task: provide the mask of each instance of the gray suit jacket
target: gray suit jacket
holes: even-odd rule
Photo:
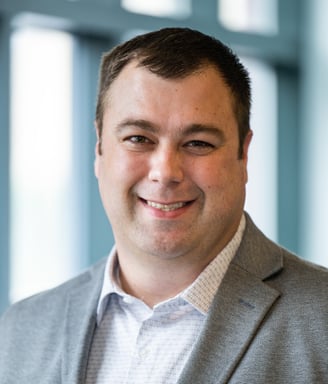
[[[212,305],[204,328],[180,379],[178,384],[243,384],[292,384],[312,384],[328,383],[328,270],[306,263],[271,242],[247,219],[247,226],[241,245],[226,274]],[[37,295],[12,306],[0,319],[0,384],[28,384],[83,383],[91,344],[96,322],[96,307],[102,283],[105,261],[103,260],[81,275],[57,288]]]

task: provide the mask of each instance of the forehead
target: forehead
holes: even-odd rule
[[[176,121],[186,119],[199,119],[203,121],[193,121],[193,123],[203,123],[205,118],[207,124],[213,124],[217,119],[230,121],[234,116],[233,99],[229,88],[216,68],[210,65],[205,66],[185,77],[169,79],[158,76],[146,68],[139,66],[137,61],[131,61],[121,72],[108,89],[104,111],[104,117],[110,112],[122,115],[132,113],[136,114],[135,118],[163,118]]]
[[[216,83],[215,85],[229,93],[229,97],[232,96],[230,88],[225,82],[223,77],[220,71],[214,64],[204,63],[194,70],[181,76],[164,77],[159,74],[144,66],[136,58],[124,66],[118,75],[113,81],[107,90],[107,94],[111,94],[113,88],[120,87],[125,83],[133,81],[133,82],[145,80],[143,85],[146,86],[150,79],[157,79],[172,85],[176,84],[176,85],[185,83],[189,80],[193,79],[199,86],[204,82],[204,79],[209,78]]]

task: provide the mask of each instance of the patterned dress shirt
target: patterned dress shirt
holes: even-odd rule
[[[152,308],[148,307],[144,302],[124,292],[120,287],[118,276],[119,267],[115,247],[110,253],[105,270],[104,280],[97,311],[97,325],[91,349],[88,363],[86,384],[106,384],[110,383],[121,384],[171,384],[176,383],[185,365],[196,342],[213,299],[226,271],[240,244],[245,227],[245,217],[243,216],[238,229],[233,238],[214,260],[207,266],[190,286],[176,296],[159,303]]]

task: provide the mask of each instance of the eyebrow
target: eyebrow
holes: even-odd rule
[[[215,136],[222,140],[222,139],[226,138],[223,130],[218,127],[214,125],[202,124],[191,124],[184,129],[184,134],[188,135],[192,134],[203,133],[207,133]]]
[[[225,137],[224,131],[218,127],[210,124],[193,123],[189,125],[180,130],[184,136],[200,133],[206,133],[215,136],[221,140],[223,140]],[[160,130],[158,126],[154,124],[147,120],[141,119],[130,119],[128,118],[119,123],[116,128],[116,131],[119,132],[129,127],[137,127],[143,130],[153,133],[158,133]]]
[[[137,127],[150,132],[154,133],[159,132],[159,128],[155,125],[148,121],[143,119],[130,119],[128,118],[119,123],[116,127],[116,131],[119,132],[129,127]]]

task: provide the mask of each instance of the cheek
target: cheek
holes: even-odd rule
[[[145,164],[145,160],[140,157],[142,156],[133,156],[125,151],[115,150],[104,154],[101,162],[99,165],[99,180],[104,188],[115,190],[127,189],[134,185],[140,178],[144,177],[146,165]]]
[[[194,178],[193,176],[194,181],[205,193],[207,192],[222,198],[229,199],[229,194],[235,194],[242,191],[245,184],[245,171],[240,162],[235,159],[226,159],[224,160],[220,159],[220,161],[213,161],[209,164],[203,165],[199,170],[199,172],[193,172]]]

